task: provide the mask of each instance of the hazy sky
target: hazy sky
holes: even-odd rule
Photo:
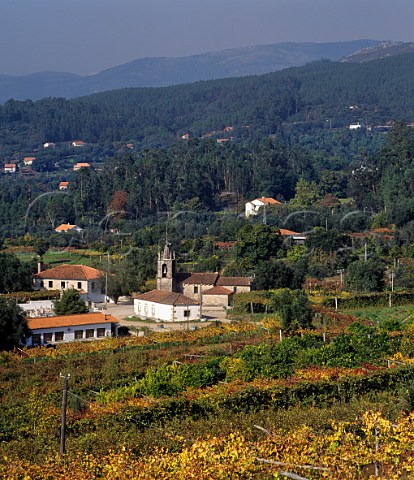
[[[49,70],[88,74],[143,57],[164,56],[185,56],[197,53],[236,47],[289,41],[298,42],[308,41],[315,42],[339,41],[366,38],[380,40],[414,41],[414,0],[0,0],[0,74],[22,74]]]

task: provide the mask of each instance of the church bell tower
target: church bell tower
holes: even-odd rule
[[[163,291],[167,291],[171,292],[175,291],[175,275],[176,271],[175,252],[172,252],[171,244],[167,239],[162,254],[160,251],[158,255],[157,280],[157,289]]]

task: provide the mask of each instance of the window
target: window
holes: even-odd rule
[[[77,289],[80,290],[82,289],[82,282],[77,282]]]
[[[78,340],[83,338],[83,330],[75,330],[75,339],[77,339]]]
[[[53,334],[51,333],[44,333],[43,336],[44,342],[46,343],[48,342],[52,342]]]
[[[95,291],[95,282],[91,282],[91,291]]]
[[[48,288],[53,288],[53,281],[49,280],[51,281],[48,281]]]
[[[97,328],[97,337],[100,338],[105,337],[105,328]]]
[[[189,318],[190,316],[190,310],[184,310],[184,311],[183,313],[185,318]]]
[[[162,266],[162,278],[166,278],[167,276],[167,266],[168,265],[164,264]]]
[[[194,286],[194,294],[198,294],[199,290],[198,286]]]
[[[137,304],[137,311],[140,312],[141,310],[141,304],[139,301]]]
[[[95,333],[94,329],[86,329],[86,338],[94,338],[95,334],[94,331]]]
[[[39,334],[33,334],[32,337],[32,345],[40,345],[41,343],[41,335]]]
[[[55,332],[55,341],[63,341],[64,339],[64,332],[62,331],[58,331],[60,332]]]
[[[152,306],[151,309],[151,315],[154,316],[155,316],[155,306]]]
[[[66,282],[65,281],[61,281],[61,289],[65,289],[66,285]]]

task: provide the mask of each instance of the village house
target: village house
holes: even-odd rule
[[[299,245],[304,245],[306,241],[307,237],[305,235],[286,229],[281,228],[277,230],[276,234],[282,237],[284,242],[293,243]]]
[[[36,157],[24,157],[23,162],[26,167],[29,166],[31,166],[36,159]]]
[[[4,164],[4,173],[16,173],[17,171],[17,165],[12,163],[10,164]]]
[[[59,184],[59,190],[67,190],[68,188],[69,182],[67,181],[61,181]]]
[[[38,264],[38,273],[33,275],[33,285],[35,290],[39,290],[43,289],[50,290],[64,290],[75,289],[79,291],[84,301],[88,303],[100,303],[105,301],[105,282],[106,280],[105,273],[97,269],[83,265],[68,265],[64,264],[50,269],[42,270],[42,263]]]
[[[80,233],[84,230],[81,227],[67,223],[68,224],[62,224],[53,230],[55,230],[55,232],[61,233],[74,232]]]
[[[46,148],[53,148],[57,145],[55,143],[51,142],[47,142],[43,144],[43,147]]]
[[[75,164],[73,168],[73,171],[77,171],[83,168],[90,168],[90,164],[85,162],[84,163],[80,162],[79,162]]]
[[[71,144],[72,147],[83,147],[87,144],[83,141],[79,140],[74,140],[76,141],[72,141]]]
[[[166,322],[189,321],[200,319],[200,306],[199,302],[180,293],[174,292],[162,291],[156,289],[134,297],[134,314],[145,319],[149,318],[158,321]]]
[[[90,340],[111,337],[116,328],[117,323],[117,319],[111,315],[100,313],[87,313],[83,314],[32,318],[27,319],[27,324],[30,331],[30,334],[27,340],[26,346],[46,345],[52,343],[77,341],[82,340]]]
[[[245,205],[245,216],[247,217],[257,215],[259,214],[260,209],[266,206],[271,205],[279,205],[282,203],[270,197],[261,197],[248,202]]]

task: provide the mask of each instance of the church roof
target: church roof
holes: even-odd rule
[[[206,272],[204,273],[180,274],[176,274],[177,282],[186,285],[215,285],[215,284],[220,274],[217,273]]]
[[[134,299],[167,305],[197,305],[200,303],[198,301],[192,298],[186,296],[180,293],[164,291],[159,290],[155,289],[140,295],[134,295]]]
[[[232,295],[234,292],[224,287],[220,286],[216,286],[203,292],[203,295]]]
[[[226,277],[220,276],[220,277],[217,282],[217,286],[250,286],[252,282],[250,278],[248,277]]]

